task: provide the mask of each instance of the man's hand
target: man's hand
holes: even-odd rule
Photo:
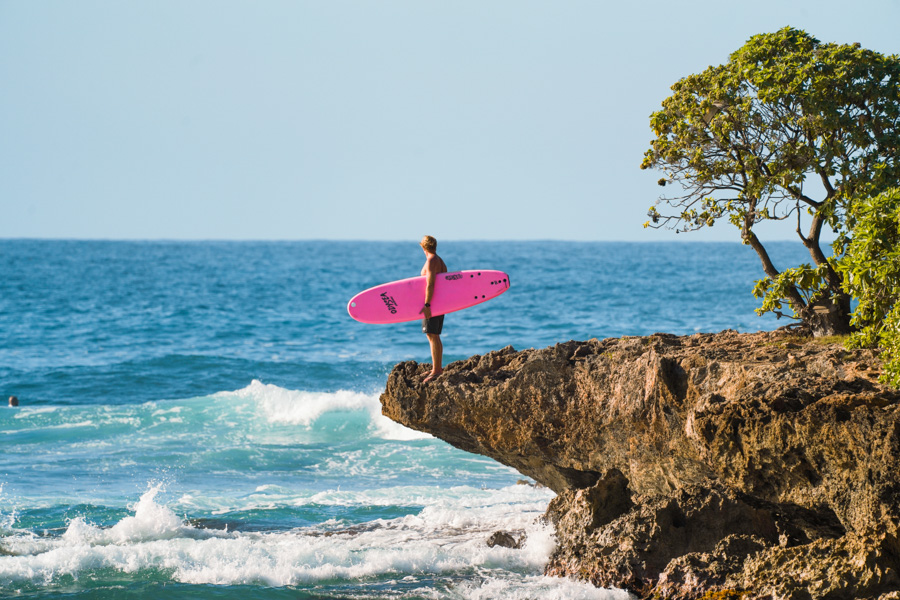
[[[431,317],[431,308],[427,306],[423,306],[423,308],[418,313],[423,314],[426,319],[430,319]]]

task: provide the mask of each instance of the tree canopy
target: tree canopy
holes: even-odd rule
[[[766,277],[757,282],[755,293],[763,299],[759,312],[774,311],[780,316],[783,302],[818,335],[849,332],[850,302],[836,263],[852,238],[854,219],[852,207],[857,198],[874,197],[900,180],[900,59],[852,45],[825,44],[803,31],[787,27],[776,32],[754,36],[723,64],[679,80],[650,121],[655,136],[640,167],[660,169],[665,175],[659,185],[680,184],[682,193],[662,197],[649,211],[648,227],[670,227],[683,232],[711,226],[723,218],[739,229],[741,239],[759,254]],[[811,263],[778,269],[754,230],[762,222],[787,219],[796,220],[796,234],[811,256]],[[822,231],[827,226],[837,234],[831,258],[822,247]]]

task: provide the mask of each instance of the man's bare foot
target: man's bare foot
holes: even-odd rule
[[[422,383],[427,383],[435,379],[439,376],[440,376],[443,371],[442,370],[436,372],[432,371],[425,379],[423,379]]]

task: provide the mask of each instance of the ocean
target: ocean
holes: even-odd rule
[[[0,595],[20,598],[413,599],[619,599],[628,594],[541,575],[554,543],[552,530],[540,518],[554,494],[505,466],[394,423],[382,416],[378,399],[392,366],[403,360],[431,361],[420,323],[366,325],[350,320],[345,307],[352,294],[383,282],[418,275],[424,257],[415,239],[408,242],[159,242],[0,240]],[[493,301],[447,316],[442,337],[446,363],[509,346],[521,349],[583,339],[667,333],[770,330],[787,323],[754,315],[753,281],[763,275],[753,250],[737,243],[442,242],[437,250],[451,269],[500,269],[510,274],[511,290]],[[799,244],[783,242],[769,247],[777,265],[791,265],[808,260]],[[486,538],[499,529],[527,537],[522,549],[487,547]],[[19,397],[19,407],[5,407],[9,395]]]

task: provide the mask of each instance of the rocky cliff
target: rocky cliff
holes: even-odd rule
[[[488,456],[513,468],[558,492],[546,514],[556,527],[558,544],[546,572],[627,589],[643,597],[680,598],[900,598],[900,394],[877,383],[880,363],[872,351],[850,351],[781,331],[752,334],[727,332],[680,337],[665,335],[562,343],[547,349],[516,351],[511,347],[448,365],[439,380],[421,385],[427,367],[408,361],[394,367],[381,400],[384,414],[399,423],[434,435],[463,450]]]

